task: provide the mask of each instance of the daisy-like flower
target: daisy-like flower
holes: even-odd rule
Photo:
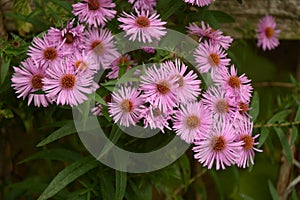
[[[195,152],[194,157],[196,159],[202,164],[210,169],[212,168],[215,162],[216,170],[218,170],[221,168],[224,169],[228,166],[234,165],[239,158],[239,153],[241,150],[244,141],[235,141],[236,138],[235,131],[230,123],[223,122],[221,123],[217,123],[208,133],[204,135],[200,138],[196,138],[195,142],[195,146],[192,150]]]
[[[43,78],[47,76],[45,72],[46,66],[44,65],[40,65],[35,61],[31,58],[29,57],[21,63],[21,67],[14,67],[14,73],[11,80],[12,82],[12,86],[16,91],[17,95],[19,93],[18,98],[23,97],[23,101],[28,95],[28,104],[29,106],[33,99],[33,101],[35,106],[36,106],[40,107],[41,105],[47,108],[49,100],[45,95],[46,94],[35,94],[33,93],[42,90],[44,85],[42,81]]]
[[[99,63],[97,63],[93,58],[87,55],[86,55],[85,51],[80,52],[76,51],[75,51],[73,55],[71,56],[69,60],[70,64],[74,67],[74,70],[89,71],[92,73],[98,72],[96,71],[100,69]]]
[[[42,38],[35,37],[29,49],[27,54],[33,58],[36,61],[42,65],[46,64],[47,65],[56,65],[63,60],[64,57],[69,56],[72,52],[68,50],[63,48],[63,43],[58,43],[60,42],[55,40],[57,39],[54,37],[47,36],[46,34],[43,34]]]
[[[276,23],[274,17],[267,15],[261,19],[260,20],[258,24],[257,35],[258,39],[257,46],[262,48],[264,51],[269,50],[271,50],[278,46],[279,44],[278,35],[279,37],[280,30],[276,29]]]
[[[148,102],[153,105],[153,106],[158,108],[164,112],[167,112],[174,109],[172,108],[175,107],[177,102],[175,91],[176,87],[176,79],[172,79],[170,78],[170,74],[167,69],[163,68],[164,67],[159,68],[154,65],[154,66],[147,69],[145,73],[145,75],[141,76],[141,90],[144,90],[142,95],[145,99],[147,103]]]
[[[76,106],[82,103],[88,99],[87,95],[95,91],[99,86],[93,81],[93,77],[91,73],[87,73],[84,71],[79,70],[75,71],[73,67],[69,66],[70,65],[68,61],[60,62],[60,65],[49,68],[46,71],[49,77],[44,78],[43,81],[44,87],[43,87],[47,97],[56,102],[56,104]]]
[[[113,92],[112,97],[112,102],[108,104],[110,116],[113,117],[114,122],[126,127],[128,127],[131,125],[135,125],[138,120],[140,119],[140,106],[144,103],[143,98],[140,97],[140,92],[138,92],[136,88],[122,86],[121,88],[116,91]]]
[[[221,71],[227,70],[226,66],[229,65],[230,59],[226,57],[228,55],[222,50],[220,45],[213,45],[206,41],[203,42],[205,43],[200,43],[196,50],[194,54],[198,69],[201,73],[211,72],[211,75],[213,79],[216,74],[223,72]]]
[[[233,38],[229,36],[224,36],[222,31],[213,29],[207,24],[205,24],[202,20],[201,23],[201,27],[199,27],[196,23],[192,23],[187,27],[188,31],[189,34],[198,36],[199,38],[199,42],[204,41],[202,40],[207,39],[211,44],[215,45],[219,45],[223,47],[223,48],[227,50],[230,46],[230,45],[233,41]]]
[[[88,56],[104,69],[108,68],[111,63],[119,57],[119,54],[116,48],[113,40],[113,36],[109,30],[103,29],[98,30],[96,29],[91,29],[86,32],[84,42],[85,50]]]
[[[198,102],[193,102],[195,103],[189,103],[185,106],[181,106],[179,111],[176,113],[174,121],[174,125],[173,127],[176,132],[176,134],[180,136],[182,140],[183,140],[188,143],[192,143],[196,137],[201,137],[199,136],[208,134],[208,130],[211,128],[212,120],[211,115],[202,104]]]
[[[149,107],[143,106],[142,105],[141,110],[140,116],[144,119],[143,122],[146,129],[149,125],[151,129],[155,129],[157,128],[161,130],[164,134],[164,128],[171,130],[170,126],[169,128],[169,124],[168,120],[172,119],[171,118],[172,111],[164,112],[163,112],[158,108],[151,105]]]
[[[130,36],[129,40],[133,41],[137,40],[144,43],[148,42],[152,43],[153,39],[160,40],[162,36],[163,36],[167,33],[166,29],[163,25],[167,24],[159,18],[159,14],[155,13],[149,14],[149,11],[147,11],[141,10],[140,13],[137,9],[136,11],[137,15],[136,17],[133,13],[129,14],[125,12],[123,12],[123,16],[119,17],[118,20],[122,23],[124,23],[119,26],[126,32],[125,36]]]
[[[101,103],[97,103],[95,107],[91,108],[91,113],[96,116],[102,116],[103,115],[102,110],[103,108]]]
[[[170,74],[170,77],[176,79],[175,83],[179,86],[175,89],[175,91],[177,98],[177,102],[184,104],[186,104],[190,102],[196,101],[201,91],[200,86],[201,81],[196,78],[198,78],[196,74],[191,71],[187,72],[187,66],[178,59],[175,59],[175,65],[173,61],[168,61],[162,64],[162,67],[168,69]]]
[[[200,7],[206,6],[212,3],[213,0],[184,0],[185,3],[190,3],[188,4],[196,5]]]
[[[255,153],[254,152],[254,151],[261,152],[263,151],[254,147],[260,143],[256,142],[255,143],[255,139],[259,137],[259,134],[258,134],[253,137],[252,136],[253,126],[253,122],[250,122],[250,119],[244,120],[236,122],[236,124],[235,124],[238,135],[237,137],[237,141],[239,141],[243,142],[242,146],[242,150],[240,152],[240,156],[238,160],[237,161],[237,166],[240,167],[244,167],[242,168],[248,167],[250,163],[253,164],[254,164],[254,162],[253,158]]]
[[[218,121],[222,120],[223,121],[231,121],[234,119],[235,115],[234,109],[231,107],[228,99],[226,96],[226,91],[219,87],[209,87],[203,95],[203,99],[200,99],[203,103],[213,116],[212,116],[214,120]]]
[[[135,10],[135,9],[139,10],[150,11],[150,12],[154,10],[155,7],[157,2],[155,1],[157,0],[128,0],[129,3],[133,4],[133,5],[132,9]]]
[[[130,56],[127,54],[123,56],[121,56],[111,64],[111,71],[107,74],[107,78],[111,79],[115,79],[118,78],[119,70],[119,68],[126,68],[126,72],[127,71],[131,68],[134,63]]]
[[[54,41],[59,41],[59,43],[64,43],[64,47],[69,49],[72,51],[80,51],[83,47],[83,40],[84,26],[80,24],[74,27],[74,21],[76,19],[74,19],[70,21],[69,21],[66,26],[67,27],[62,30],[60,30],[56,28],[51,27],[48,31],[48,35],[51,39],[52,37]]]
[[[244,73],[240,76],[237,75],[237,69],[236,69],[233,64],[230,69],[230,73],[229,71],[225,71],[216,75],[214,82],[222,87],[226,92],[226,96],[231,100],[231,104],[236,104],[240,102],[250,102],[251,94],[253,90],[253,88],[251,85],[251,80],[248,79]]]
[[[114,9],[116,5],[110,0],[83,0],[83,2],[81,3],[77,3],[72,5],[73,9],[72,13],[76,16],[78,16],[78,20],[82,23],[86,22],[90,27],[93,26],[96,28],[99,26],[104,27],[109,20],[113,19],[116,13],[117,13]]]

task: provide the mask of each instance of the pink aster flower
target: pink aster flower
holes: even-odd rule
[[[127,54],[123,56],[121,56],[112,63],[110,67],[111,69],[111,71],[107,74],[107,78],[111,79],[115,79],[118,78],[119,72],[119,68],[121,67],[126,68],[126,72],[127,71],[131,68],[134,63],[130,56]]]
[[[253,122],[250,122],[249,118],[248,120],[239,121],[235,124],[238,135],[237,137],[237,141],[239,141],[243,142],[242,147],[239,158],[237,161],[237,163],[238,167],[242,167],[244,168],[249,166],[249,163],[254,164],[254,160],[253,159],[254,155],[254,151],[261,152],[263,151],[254,147],[254,146],[258,145],[258,142],[255,142],[255,139],[259,137],[259,134],[258,134],[253,137],[252,136],[253,126]]]
[[[119,57],[119,54],[116,48],[113,40],[113,36],[109,30],[103,29],[97,30],[99,29],[91,29],[86,32],[84,42],[85,50],[89,57],[93,60],[104,69],[108,68],[111,63]]]
[[[217,121],[223,120],[224,121],[232,121],[234,118],[235,114],[234,110],[230,105],[228,98],[226,96],[226,91],[219,87],[209,87],[203,95],[203,99],[201,99],[201,100],[206,107],[212,114],[213,119]]]
[[[113,117],[114,122],[124,126],[128,127],[131,125],[135,125],[136,123],[140,118],[140,107],[143,103],[143,98],[140,97],[140,93],[138,92],[136,88],[122,86],[121,88],[116,91],[113,92],[112,97],[112,102],[108,104],[110,116]]]
[[[74,27],[74,21],[76,19],[74,19],[70,21],[69,21],[66,26],[67,27],[62,30],[60,30],[56,28],[51,27],[48,31],[48,36],[54,40],[52,41],[58,41],[58,43],[63,43],[64,47],[69,49],[72,51],[80,51],[83,47],[83,40],[84,26],[79,24],[78,25]]]
[[[185,3],[190,3],[188,4],[196,5],[200,7],[206,6],[212,3],[213,0],[184,0]]]
[[[194,158],[198,160],[202,164],[210,169],[212,169],[214,162],[218,171],[220,168],[224,169],[228,166],[235,164],[239,157],[239,153],[241,150],[243,143],[242,141],[235,141],[236,138],[235,131],[231,124],[222,122],[223,123],[217,123],[213,128],[209,130],[208,134],[202,135],[202,138],[196,138],[194,144],[195,142],[195,147],[192,149],[195,153]]]
[[[237,69],[236,69],[233,64],[230,69],[230,73],[229,71],[224,71],[221,73],[217,74],[214,80],[214,82],[220,85],[226,92],[226,96],[230,99],[232,104],[236,104],[240,102],[250,102],[251,94],[253,90],[253,88],[251,85],[251,80],[248,79],[245,74],[243,74],[239,76],[237,74]]]
[[[276,23],[274,17],[266,15],[266,16],[261,19],[260,20],[258,24],[257,35],[258,39],[257,46],[260,47],[262,46],[262,48],[264,51],[273,49],[279,45],[279,42],[278,37],[280,32],[281,31],[276,29]]]
[[[136,10],[137,16],[131,13],[132,14],[128,14],[124,11],[122,16],[117,19],[122,23],[124,23],[119,26],[126,32],[125,36],[130,36],[128,40],[134,41],[137,39],[140,43],[141,41],[144,43],[148,42],[152,42],[153,38],[157,39],[155,40],[160,40],[162,36],[163,36],[167,33],[166,29],[163,25],[167,23],[160,20],[162,19],[159,19],[159,14],[155,13],[149,14],[149,11],[140,11]]]
[[[211,72],[211,73],[213,79],[216,74],[223,72],[221,71],[227,70],[226,66],[229,65],[230,59],[226,57],[228,55],[222,50],[220,45],[213,45],[204,40],[204,43],[200,43],[196,50],[194,54],[198,69],[201,73]]]
[[[33,58],[36,61],[42,65],[46,64],[47,65],[56,65],[60,63],[65,57],[70,55],[71,51],[67,50],[62,47],[64,43],[59,43],[59,42],[58,40],[57,42],[55,37],[51,37],[44,34],[43,34],[42,38],[35,37],[29,49],[27,54]]]
[[[171,111],[165,112],[162,111],[158,108],[151,105],[149,107],[143,106],[142,105],[141,110],[140,116],[144,119],[143,122],[146,129],[148,126],[152,129],[156,129],[157,128],[161,130],[164,134],[164,128],[171,130],[170,126],[169,128],[169,124],[168,120],[172,119],[170,115],[174,112]]]
[[[99,86],[93,81],[93,76],[89,73],[84,72],[79,70],[75,71],[73,67],[69,66],[68,61],[60,62],[60,65],[48,68],[46,71],[49,77],[44,78],[43,81],[44,87],[43,87],[47,97],[51,99],[56,102],[56,104],[76,106],[82,103],[88,99],[87,95],[95,91]]]
[[[170,74],[170,77],[176,79],[176,83],[178,87],[175,90],[175,91],[177,98],[177,102],[184,104],[186,104],[190,102],[196,101],[201,91],[200,86],[201,81],[199,80],[198,79],[197,75],[191,71],[187,71],[187,66],[178,59],[175,59],[175,65],[173,61],[168,61],[162,64],[162,67],[168,69]]]
[[[33,93],[43,89],[44,84],[42,83],[42,79],[48,75],[45,72],[46,67],[45,65],[41,65],[39,64],[31,58],[29,57],[21,63],[21,67],[14,67],[14,73],[11,80],[12,82],[12,86],[16,91],[17,95],[19,93],[18,98],[23,97],[23,101],[28,95],[28,104],[29,106],[33,99],[34,105],[40,107],[41,105],[47,108],[49,100],[45,95],[46,94],[35,94]]]
[[[212,122],[211,115],[201,103],[195,102],[193,103],[189,103],[185,106],[181,106],[179,110],[175,116],[174,122],[174,126],[173,127],[176,132],[176,134],[180,136],[182,140],[183,140],[188,143],[192,143],[197,136],[204,135],[208,134],[208,130],[210,129]]]
[[[109,20],[113,19],[116,13],[116,11],[112,9],[117,5],[110,0],[83,0],[83,3],[77,3],[72,5],[73,7],[73,14],[78,17],[79,22],[83,23],[86,22],[89,26],[89,27],[93,26],[96,28],[99,26],[104,27]]]
[[[149,12],[153,11],[155,7],[157,2],[155,1],[157,0],[128,0],[129,3],[133,4],[133,5],[132,9],[135,10],[135,9],[140,10],[149,11]]]
[[[69,60],[70,64],[74,67],[74,70],[89,71],[92,73],[96,73],[100,68],[99,63],[95,62],[97,61],[91,58],[93,57],[86,55],[85,51],[80,52],[76,51],[75,51],[73,55],[71,56]]]
[[[219,45],[223,47],[223,48],[227,50],[230,46],[230,45],[233,41],[233,38],[229,36],[224,36],[222,31],[213,29],[207,24],[205,24],[202,20],[201,22],[201,27],[200,27],[195,23],[191,23],[187,28],[189,33],[193,35],[195,35],[199,37],[199,42],[201,42],[204,40],[202,39],[207,39],[211,44],[215,45]]]
[[[164,67],[158,68],[158,67],[154,65],[154,66],[147,69],[145,73],[145,75],[141,76],[141,90],[144,90],[142,95],[145,99],[147,103],[148,102],[154,106],[165,112],[172,110],[173,110],[173,107],[176,107],[176,96],[175,92],[176,86],[175,81],[176,83],[176,79],[171,79],[170,74],[167,69],[163,68]]]

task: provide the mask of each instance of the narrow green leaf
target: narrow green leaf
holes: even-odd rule
[[[186,189],[188,188],[189,184],[189,183],[191,172],[190,168],[191,169],[189,160],[186,154],[184,154],[184,155],[180,157],[179,162],[180,168],[181,166],[182,174],[182,178],[183,182],[186,187]]]
[[[295,120],[296,121],[300,121],[300,105],[299,105],[296,113]]]
[[[270,129],[266,128],[267,127],[262,127],[260,136],[259,137],[259,141],[258,148],[262,147],[262,146],[265,142],[269,135]]]
[[[102,97],[100,97],[100,95],[96,93],[95,94],[95,101],[101,103],[101,104],[106,106],[107,105],[105,101],[104,101]]]
[[[63,126],[57,130],[55,131],[46,138],[39,143],[38,142],[37,147],[40,147],[50,143],[59,139],[65,136],[70,135],[77,132],[76,128],[73,121],[70,121]]]
[[[73,162],[77,160],[81,157],[81,155],[73,151],[72,151],[65,149],[48,149],[36,153],[25,159],[20,162],[19,163],[19,164],[34,160],[39,159],[44,159],[57,160],[67,162]]]
[[[184,5],[182,2],[183,1],[176,1],[167,11],[162,14],[161,18],[165,20],[168,18],[178,10]]]
[[[255,91],[251,101],[250,107],[252,108],[249,112],[249,113],[252,117],[253,122],[255,122],[259,114],[260,106],[260,102],[259,95],[257,91]]]
[[[69,184],[81,176],[99,165],[99,162],[92,157],[86,157],[77,161],[65,168],[56,175],[56,176],[51,182],[38,199],[39,200],[45,200],[50,198],[63,189]]]
[[[152,200],[152,185],[147,182],[147,180],[141,180],[141,181],[133,179],[134,180],[129,179],[128,182],[129,186],[127,192],[126,190],[126,194],[125,198],[128,199],[137,199],[148,200]]]
[[[286,117],[291,113],[291,110],[284,110],[282,111],[277,113],[266,123],[268,124],[279,123],[283,122]]]
[[[287,139],[282,129],[278,127],[274,127],[275,130],[278,136],[282,146],[285,152],[285,155],[290,164],[294,163],[293,162],[293,158],[291,149]]]
[[[116,189],[115,198],[113,199],[118,200],[122,200],[124,198],[126,190],[127,182],[127,173],[125,172],[120,171],[116,170]]]
[[[279,200],[280,199],[278,194],[273,184],[270,180],[268,180],[268,184],[271,195],[273,200]]]
[[[218,193],[219,193],[220,200],[224,200],[224,195],[225,197],[223,187],[221,184],[220,180],[215,171],[211,170],[213,171],[210,171],[210,175],[211,175],[216,185]]]
[[[11,57],[4,57],[4,59],[2,59],[1,67],[1,71],[0,78],[1,78],[0,80],[0,84],[4,84],[3,83],[7,75],[8,70],[10,65],[11,59]]]
[[[234,18],[228,14],[222,11],[216,10],[210,10],[210,12],[215,18],[219,23],[231,23],[235,22]]]
[[[291,146],[296,142],[298,135],[298,130],[296,126],[292,126],[292,132],[290,146]]]
[[[103,173],[100,173],[100,186],[103,200],[112,200],[114,197],[114,193],[115,193],[113,176],[108,172],[107,171],[103,171]]]

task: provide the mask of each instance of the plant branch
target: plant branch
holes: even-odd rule
[[[296,87],[291,83],[283,82],[257,82],[252,84],[254,85],[252,86],[257,87],[283,87],[292,88]]]
[[[296,121],[292,122],[286,122],[282,123],[268,124],[258,124],[254,125],[254,129],[255,128],[267,127],[265,128],[273,127],[281,127],[288,126],[299,125],[300,123],[300,121]]]

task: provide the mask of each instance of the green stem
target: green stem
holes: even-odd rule
[[[255,128],[267,127],[265,128],[273,127],[281,127],[288,126],[299,125],[300,123],[300,121],[296,121],[292,122],[286,122],[282,123],[268,124],[260,124],[254,125],[254,129]]]

